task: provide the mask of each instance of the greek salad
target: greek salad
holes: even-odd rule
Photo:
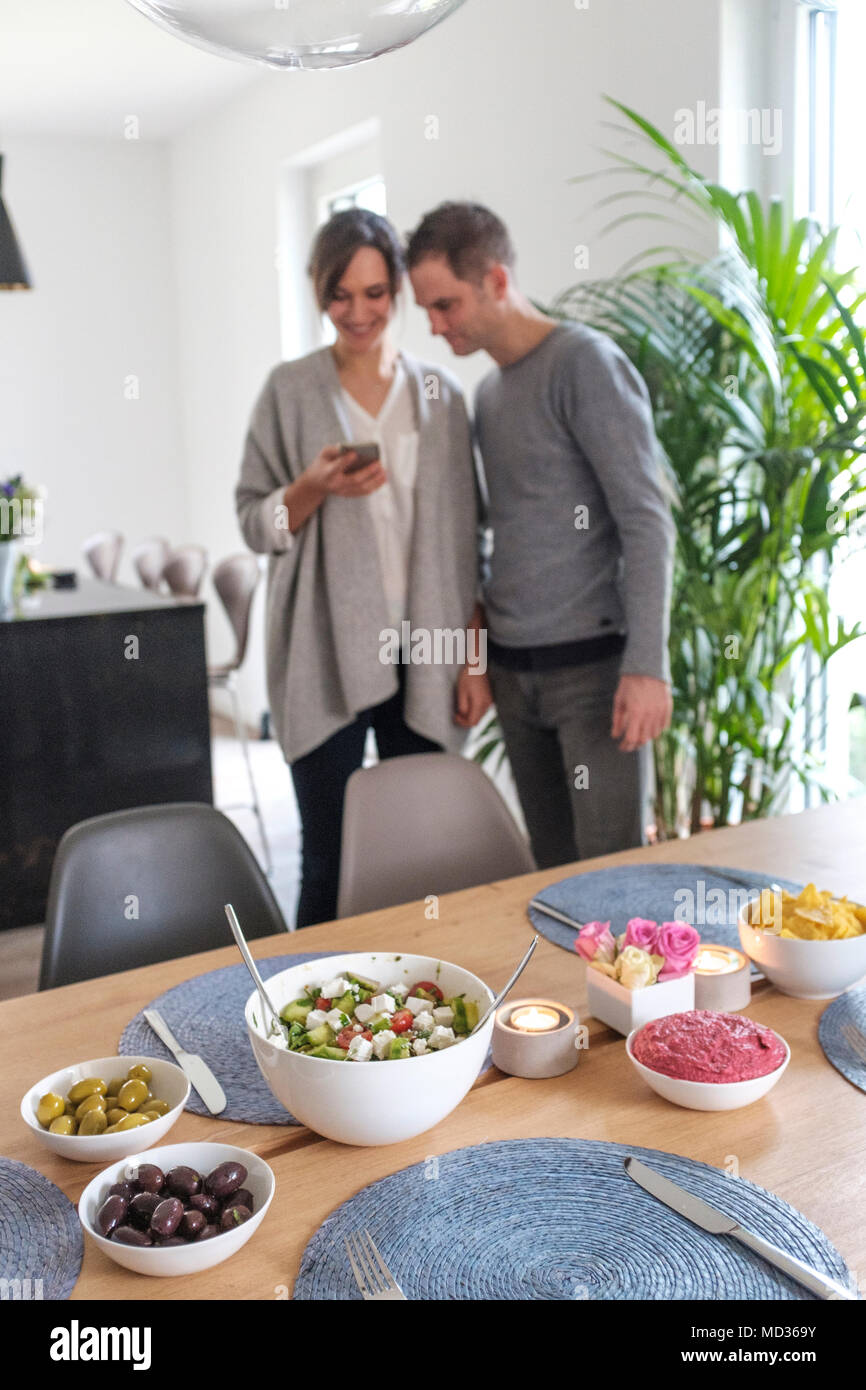
[[[397,1060],[447,1048],[468,1035],[479,1021],[478,1003],[461,995],[446,999],[434,981],[420,981],[410,988],[401,984],[383,985],[350,972],[323,983],[321,988],[311,985],[305,994],[283,1007],[280,1013],[287,1049],[323,1059],[356,1061]]]

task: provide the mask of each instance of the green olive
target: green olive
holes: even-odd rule
[[[139,1113],[127,1113],[122,1120],[109,1126],[105,1132],[110,1133],[129,1130],[151,1122],[149,1116]]]
[[[49,1126],[49,1132],[57,1134],[71,1135],[76,1133],[76,1122],[73,1116],[66,1114],[58,1116],[52,1120]]]
[[[68,1115],[73,1115],[74,1117],[77,1107],[75,1104],[67,1099],[65,1103],[65,1113]]]
[[[106,1111],[117,1107],[117,1094],[110,1092],[104,1096],[105,1107]]]
[[[137,1110],[148,1097],[148,1088],[145,1082],[139,1079],[132,1079],[125,1082],[118,1093],[118,1106],[129,1112]]]
[[[128,1078],[124,1077],[115,1077],[108,1084],[107,1095],[115,1096],[116,1097],[121,1087]]]
[[[46,1093],[40,1100],[36,1112],[37,1121],[44,1127],[49,1127],[52,1121],[65,1113],[65,1102],[60,1096],[54,1093]]]
[[[128,1112],[117,1106],[107,1110],[107,1120],[110,1127],[114,1125],[127,1116]]]
[[[102,1079],[90,1077],[82,1080],[71,1087],[68,1096],[69,1100],[77,1105],[93,1094],[99,1094],[104,1096],[107,1092],[107,1085]]]
[[[78,1131],[79,1135],[96,1135],[104,1133],[108,1126],[107,1117],[102,1109],[92,1109],[86,1113],[80,1122]]]
[[[84,1115],[90,1111],[96,1109],[104,1111],[106,1110],[105,1098],[98,1093],[93,1093],[80,1103],[76,1109],[75,1116],[80,1122]]]
[[[128,1075],[128,1079],[139,1079],[149,1084],[152,1080],[152,1074],[151,1069],[144,1064],[136,1064],[129,1069]]]
[[[142,1108],[142,1113],[152,1113],[158,1116],[163,1116],[172,1108],[166,1101],[154,1098],[144,1102]]]

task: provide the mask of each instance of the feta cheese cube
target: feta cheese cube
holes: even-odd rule
[[[451,1025],[454,1020],[454,1012],[450,1006],[443,1005],[433,1008],[433,1017],[436,1023],[445,1026]]]
[[[325,1020],[330,1027],[335,1031],[339,1032],[349,1021],[348,1016],[339,1009],[333,1008],[325,1015]]]
[[[416,1038],[412,1044],[412,1047],[414,1054],[419,1056],[424,1054],[428,1048],[428,1044],[426,1040],[422,1038]]]
[[[422,998],[410,995],[405,1002],[405,1006],[415,1015],[430,1009],[430,1001]]]
[[[348,1049],[347,1060],[368,1061],[371,1057],[373,1053],[373,1043],[359,1034],[351,1041]]]
[[[390,1014],[396,1011],[396,1004],[391,994],[383,993],[372,998],[369,1002],[372,1008],[377,1012],[384,1012]]]
[[[337,977],[324,985],[321,991],[321,995],[327,998],[333,999],[341,997],[345,992],[351,988],[350,982],[341,977]]]
[[[402,999],[408,993],[408,986],[400,982],[387,986],[388,992]]]
[[[355,1016],[361,1023],[367,1023],[370,1019],[374,1017],[377,1011],[368,1003],[357,1004],[355,1011]]]
[[[430,1048],[440,1050],[445,1048],[455,1043],[456,1039],[453,1029],[437,1025],[434,1029],[428,1041]]]
[[[414,1028],[423,1032],[432,1032],[434,1028],[435,1022],[433,1015],[426,1011],[417,1014],[414,1020]]]
[[[383,1059],[396,1035],[392,1030],[388,1029],[374,1035],[372,1042],[372,1049],[378,1059]]]
[[[305,1027],[309,1030],[319,1026],[327,1021],[328,1015],[324,1010],[312,1009],[307,1015],[305,1022]]]

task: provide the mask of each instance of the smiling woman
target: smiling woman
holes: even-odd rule
[[[407,665],[382,658],[382,634],[407,622],[426,631],[467,629],[474,612],[476,570],[475,543],[477,514],[474,467],[467,416],[460,387],[442,368],[423,364],[393,345],[390,329],[405,268],[402,247],[390,222],[370,210],[354,207],[334,215],[317,233],[308,266],[317,304],[336,332],[335,343],[272,370],[253,412],[236,497],[240,524],[250,548],[270,555],[267,637],[268,688],[275,730],[291,771],[302,822],[302,883],[297,925],[303,926],[335,917],[344,790],[350,774],[362,764],[367,733],[374,730],[379,758],[459,748],[463,730],[482,716],[490,702],[485,675],[469,676],[456,657]]]

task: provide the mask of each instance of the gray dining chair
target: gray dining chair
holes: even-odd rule
[[[223,906],[231,901],[247,938],[259,938],[288,930],[278,904],[248,845],[230,820],[208,804],[178,803],[125,810],[89,819],[70,828],[61,839],[52,868],[39,986],[43,990],[232,944]]]
[[[187,545],[174,550],[170,555],[163,568],[162,576],[174,596],[185,598],[197,598],[207,567],[207,552],[203,547],[196,545]]]
[[[124,540],[122,533],[115,531],[104,531],[93,535],[84,542],[82,550],[90,565],[95,576],[102,581],[114,584],[116,581]]]
[[[500,794],[480,765],[460,756],[436,753],[397,757],[354,772],[347,783],[344,806],[337,917],[346,917],[529,872],[536,868],[532,853]]]
[[[225,810],[253,810],[256,818],[268,875],[273,871],[272,858],[250,757],[247,731],[241,716],[237,686],[237,675],[246,657],[252,602],[262,574],[257,559],[248,552],[229,557],[218,564],[213,573],[213,583],[231,625],[235,641],[235,651],[230,661],[221,665],[208,666],[208,680],[211,688],[225,690],[230,697],[236,734],[243,753],[251,794],[251,802],[224,806]]]
[[[140,543],[131,554],[132,561],[143,587],[155,592],[161,592],[163,571],[169,557],[170,549],[168,541],[163,538],[156,537]]]

